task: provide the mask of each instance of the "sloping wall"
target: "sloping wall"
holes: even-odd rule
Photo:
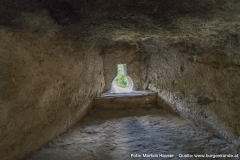
[[[238,37],[238,35],[218,35],[219,37],[213,40],[215,45],[204,44],[198,43],[196,41],[201,40],[193,37],[186,37],[176,36],[173,38],[162,37],[156,38],[151,38],[142,42],[141,45],[145,53],[143,56],[148,57],[145,63],[147,70],[147,79],[145,84],[150,90],[158,92],[159,97],[163,100],[165,104],[170,106],[176,111],[180,113],[184,116],[192,120],[201,127],[227,139],[239,144],[240,128],[240,112],[239,107],[240,97],[239,93],[240,87],[240,55],[238,52],[240,41],[240,39],[232,37]],[[218,42],[221,37],[226,43],[227,48],[222,46]],[[194,41],[198,44],[194,45]],[[233,45],[230,47],[227,45]]]
[[[46,16],[42,15],[38,15],[33,18],[44,18],[45,24],[39,24],[40,29],[35,25],[38,32],[31,30],[34,26],[28,31],[20,30],[14,30],[3,27],[0,30],[0,97],[0,159],[3,160],[7,159],[20,158],[29,152],[37,149],[52,138],[65,131],[79,120],[91,106],[91,102],[94,97],[102,92],[104,85],[103,69],[102,58],[99,54],[99,50],[95,42],[85,43],[73,37],[70,38],[60,34],[57,26]],[[31,19],[28,23],[41,22],[41,20]]]

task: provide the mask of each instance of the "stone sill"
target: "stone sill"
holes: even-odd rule
[[[157,93],[149,91],[133,91],[135,92],[127,93],[107,93],[93,99],[93,108],[128,108],[147,107],[156,107],[157,103]]]

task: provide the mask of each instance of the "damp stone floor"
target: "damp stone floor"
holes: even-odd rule
[[[54,139],[37,151],[32,153],[26,160],[129,160],[133,159],[140,160],[146,159],[150,160],[161,159],[171,159],[175,160],[182,159],[227,159],[236,160],[240,150],[233,144],[213,134],[203,130],[193,124],[192,122],[177,115],[156,107],[152,107],[150,108],[121,108],[117,109],[111,108],[94,108],[77,124],[66,132],[60,135]],[[236,156],[231,158],[223,157],[225,156]],[[221,158],[217,158],[213,156],[224,156]]]

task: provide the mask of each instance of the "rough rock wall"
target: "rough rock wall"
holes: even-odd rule
[[[201,43],[202,37],[184,37],[180,36],[151,38],[141,42],[141,47],[143,51],[142,58],[143,63],[148,70],[146,76],[147,76],[145,86],[154,91],[158,92],[159,96],[167,105],[171,106],[174,110],[191,119],[202,127],[228,139],[239,145],[240,127],[240,112],[239,107],[240,97],[239,93],[240,89],[240,56],[239,52],[240,40],[238,34],[227,34],[224,35],[216,34],[212,40],[213,44],[205,43]],[[224,42],[224,45],[220,42]]]
[[[102,92],[104,85],[102,57],[99,54],[99,50],[94,41],[84,42],[73,37],[70,38],[61,33],[59,29],[45,13],[41,15],[27,13],[24,18],[26,25],[30,28],[26,29],[15,30],[1,26],[0,31],[0,112],[0,160],[20,158],[32,151],[37,149],[52,138],[67,130],[71,126],[77,122],[91,105],[91,100]]]
[[[149,89],[158,92],[159,96],[164,102],[160,101],[160,103],[168,105],[186,117],[192,119],[196,124],[221,136],[232,141],[236,144],[240,145],[240,110],[239,106],[240,98],[240,56],[239,52],[240,42],[239,27],[240,3],[237,1],[205,1],[197,2],[197,4],[201,4],[202,8],[210,8],[206,16],[199,8],[199,6],[194,5],[196,12],[186,12],[176,19],[172,19],[168,26],[160,34],[143,38],[138,41],[140,47],[141,59],[141,68],[148,68],[142,72],[143,85],[144,89]]]

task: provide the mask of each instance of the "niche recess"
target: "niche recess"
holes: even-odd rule
[[[143,90],[141,78],[140,61],[140,55],[135,45],[132,45],[128,42],[123,42],[119,41],[112,44],[104,47],[103,50],[102,54],[103,58],[104,76],[105,80],[105,85],[104,92],[107,92],[111,90],[112,83],[117,74],[117,68],[118,64],[127,64],[127,75],[131,78],[134,83],[134,88],[137,90]]]
[[[132,80],[127,74],[127,65],[125,64],[118,64],[117,66],[118,70],[117,68],[118,73],[116,77],[114,79],[112,83],[111,92],[112,93],[128,93],[133,91],[133,89],[134,85]]]

